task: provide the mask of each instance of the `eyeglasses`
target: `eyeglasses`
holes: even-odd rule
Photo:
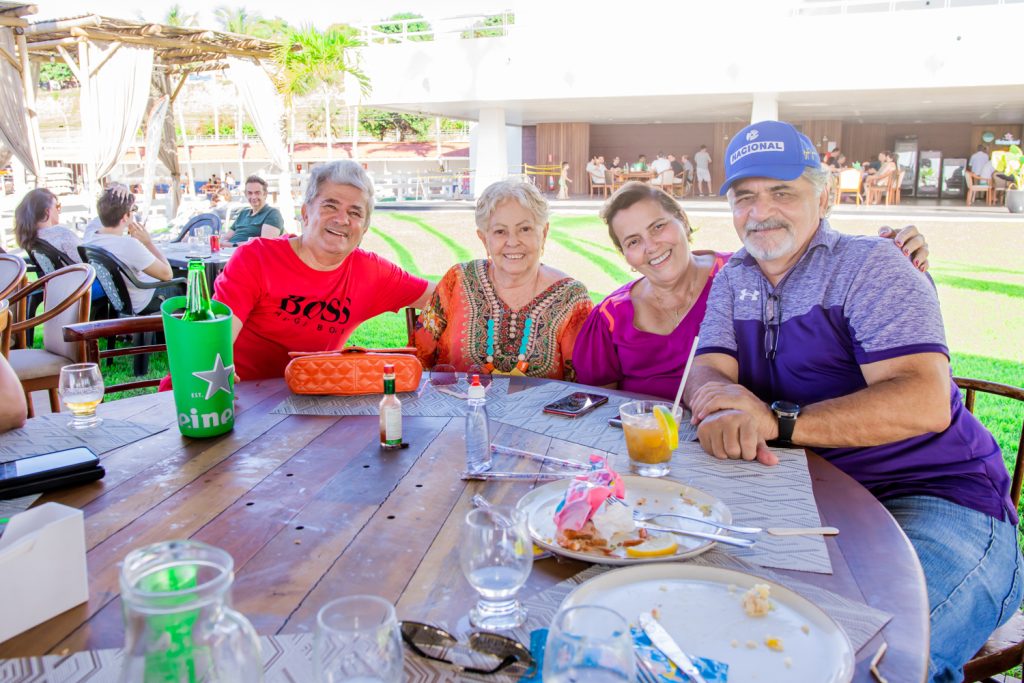
[[[780,336],[782,313],[782,304],[781,295],[773,293],[766,298],[763,321],[765,326],[764,349],[766,359],[773,361],[776,356]]]
[[[468,646],[476,654],[500,660],[495,666],[488,668],[462,665],[447,658],[447,651],[459,644],[458,639],[444,629],[420,622],[404,621],[399,625],[402,638],[414,653],[431,660],[454,665],[462,672],[474,674],[490,674],[516,667],[526,670],[535,667],[535,661],[527,648],[521,643],[511,638],[497,634],[484,632],[474,632],[468,636]]]

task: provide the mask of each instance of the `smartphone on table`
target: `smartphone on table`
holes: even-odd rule
[[[12,462],[0,464],[0,499],[13,498],[93,481],[102,478],[106,473],[95,453],[87,447],[77,447],[69,449],[23,458]]]
[[[544,406],[543,412],[558,415],[575,418],[586,414],[608,401],[608,396],[586,392],[574,392]]]

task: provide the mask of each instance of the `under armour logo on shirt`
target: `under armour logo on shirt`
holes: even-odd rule
[[[759,300],[759,292],[755,290],[749,290],[745,288],[740,291],[740,301],[749,300],[755,301]]]

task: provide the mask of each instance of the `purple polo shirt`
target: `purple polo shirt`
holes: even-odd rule
[[[911,354],[938,352],[948,356],[938,298],[930,279],[915,269],[890,240],[839,234],[823,219],[806,253],[775,288],[767,281],[753,257],[741,248],[714,280],[700,334],[698,353],[724,353],[737,359],[740,383],[766,402],[789,400],[803,406],[857,392],[867,386],[859,366]],[[951,423],[946,430],[878,446],[814,450],[869,489],[879,500],[910,495],[931,495],[1016,524],[1018,516],[1009,498],[1009,477],[996,442],[975,417],[964,408],[957,386],[950,380]],[[778,323],[774,346],[769,324],[773,312]],[[893,406],[894,419],[901,407]]]

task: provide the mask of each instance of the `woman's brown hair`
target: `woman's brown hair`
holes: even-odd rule
[[[679,220],[683,225],[689,239],[693,231],[685,213],[676,200],[661,189],[639,181],[631,181],[626,183],[609,198],[601,209],[600,216],[607,226],[610,239],[621,253],[622,247],[612,227],[612,222],[617,213],[627,209],[644,200],[652,200],[658,203],[665,211]]]
[[[15,236],[18,244],[22,249],[29,250],[38,238],[38,223],[44,220],[51,207],[57,202],[57,198],[50,190],[43,188],[37,188],[28,192],[15,209],[14,218]]]

